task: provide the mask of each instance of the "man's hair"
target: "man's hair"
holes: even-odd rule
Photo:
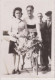
[[[43,16],[43,14],[41,13],[36,13],[38,14],[36,15],[41,14],[42,18]]]
[[[15,18],[15,11],[17,10],[21,12],[22,15],[22,8],[18,7],[16,7],[13,11],[13,15]]]
[[[47,16],[51,16],[52,15],[52,11],[48,11],[44,14]]]
[[[30,7],[33,9],[31,10],[34,10],[34,6],[32,5],[28,5],[26,8],[26,9]]]

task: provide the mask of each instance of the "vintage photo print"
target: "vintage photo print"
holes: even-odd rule
[[[5,77],[14,78],[54,78],[54,44],[53,46],[54,42],[54,30],[53,11],[54,11],[53,8],[54,0],[2,0],[0,1],[1,5],[0,3],[1,20],[0,37],[0,48],[1,46],[0,51],[0,72],[1,78]]]

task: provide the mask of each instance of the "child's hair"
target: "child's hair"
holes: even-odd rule
[[[31,36],[30,37],[30,33],[33,33],[35,38],[37,36],[37,32],[29,32],[28,30],[27,36],[29,40]]]
[[[37,32],[33,32],[36,38],[37,35]],[[27,35],[29,35],[31,33],[28,31]]]
[[[13,15],[15,18],[15,11],[17,10],[21,12],[21,16],[23,13],[22,12],[22,8],[18,7],[16,7],[13,11]]]
[[[34,32],[34,36],[36,37],[37,36],[37,32]]]

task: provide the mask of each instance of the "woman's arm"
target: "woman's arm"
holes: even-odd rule
[[[8,32],[8,33],[11,37],[12,33],[12,28],[11,26]]]
[[[19,32],[18,36],[23,36],[23,37],[27,36],[27,26],[25,22],[23,20],[23,26],[22,24],[23,28],[21,32],[20,30],[20,34]]]

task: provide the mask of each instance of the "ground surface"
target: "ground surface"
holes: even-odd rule
[[[24,70],[20,72],[22,73],[20,74],[11,74],[13,67],[12,63],[13,65],[12,59],[12,55],[8,54],[9,42],[4,40],[2,42],[1,51],[1,55],[2,53],[0,60],[1,58],[2,63],[1,61],[1,68],[0,69],[1,69],[0,73],[2,73],[2,77],[6,77],[19,78],[46,78],[44,77],[49,78],[53,77],[52,76],[52,74],[50,69],[49,67],[49,71],[43,73],[42,70],[41,72],[39,68],[38,72],[38,76],[35,72],[34,74],[33,72],[30,65],[30,60],[26,60],[26,65],[25,63]],[[8,74],[9,72],[9,76]],[[39,61],[39,63],[40,63],[40,62]]]

